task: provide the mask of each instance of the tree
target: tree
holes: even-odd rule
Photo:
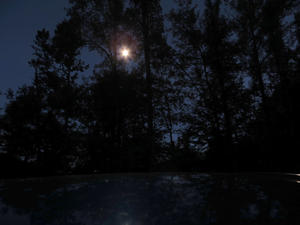
[[[232,161],[234,156],[233,147],[241,135],[244,135],[246,122],[248,118],[247,104],[249,103],[249,95],[247,91],[243,86],[239,63],[237,60],[239,53],[236,43],[232,35],[234,26],[230,19],[225,17],[220,10],[221,1],[206,1],[206,6],[203,18],[190,1],[179,1],[179,9],[177,12],[173,11],[170,16],[173,26],[173,33],[177,39],[177,46],[182,50],[178,52],[179,58],[179,62],[183,78],[180,83],[184,85],[188,84],[190,88],[188,90],[191,94],[186,96],[194,110],[188,111],[185,117],[188,129],[191,136],[191,144],[198,146],[200,149],[208,144],[209,146],[209,153],[213,159],[220,158],[216,164],[225,166],[226,161]]]
[[[150,168],[153,160],[153,151],[155,144],[160,141],[160,133],[159,128],[154,125],[158,123],[159,107],[162,109],[161,105],[162,92],[163,84],[167,84],[166,79],[160,79],[160,75],[168,73],[165,65],[170,64],[170,60],[167,62],[168,55],[170,51],[164,36],[163,18],[159,1],[150,2],[138,1],[130,1],[128,5],[123,1],[97,1],[91,0],[86,2],[78,1],[71,1],[72,5],[69,11],[70,17],[80,18],[82,26],[82,32],[86,44],[91,50],[95,50],[102,54],[104,60],[98,65],[94,75],[95,81],[100,80],[95,76],[102,75],[110,71],[115,78],[112,86],[115,100],[115,125],[111,124],[111,127],[115,127],[115,138],[120,148],[121,131],[124,121],[121,114],[122,110],[120,100],[120,86],[122,81],[122,77],[126,76],[125,67],[118,54],[119,49],[123,46],[127,46],[130,50],[135,62],[136,67],[132,63],[130,67],[134,71],[138,71],[135,74],[146,80],[146,85],[142,92],[147,96],[144,104],[147,109],[147,135],[149,140],[147,142],[147,155],[145,158],[149,159],[147,168]]]
[[[240,48],[242,51],[241,59],[243,63],[245,72],[251,77],[252,83],[253,94],[261,99],[261,107],[263,110],[264,118],[265,122],[269,120],[269,111],[267,103],[267,99],[269,91],[265,80],[266,75],[268,69],[266,63],[268,59],[268,55],[266,52],[266,48],[267,42],[265,41],[265,37],[262,26],[263,22],[263,14],[264,0],[250,1],[237,0],[231,2],[232,9],[234,9],[237,14],[236,25]]]
[[[270,63],[270,72],[277,74],[277,79],[279,82],[280,91],[282,96],[281,104],[284,106],[288,117],[290,110],[290,106],[288,98],[288,90],[291,77],[291,72],[289,69],[289,61],[291,57],[289,48],[285,42],[286,36],[288,30],[290,25],[284,25],[283,22],[284,18],[289,15],[291,11],[298,2],[292,0],[290,1],[266,1],[263,8],[263,25],[264,32],[267,38],[268,43],[267,50],[270,56],[269,65]]]
[[[101,168],[107,170],[118,169],[122,161],[121,154],[125,145],[124,140],[128,133],[125,127],[128,118],[124,114],[127,106],[122,103],[123,97],[122,92],[127,81],[128,73],[124,70],[125,66],[120,56],[120,50],[123,46],[127,46],[133,54],[135,48],[134,37],[126,30],[123,1],[99,1],[91,0],[86,2],[78,1],[69,1],[72,5],[68,12],[71,18],[78,18],[81,22],[81,32],[84,43],[91,51],[97,51],[100,55],[99,60],[99,64],[95,66],[92,76],[90,77],[92,81],[86,89],[85,102],[86,109],[84,119],[84,123],[89,134],[87,138],[92,139],[94,144],[88,145],[88,149],[92,163],[94,168]]]
[[[170,79],[169,75],[172,69],[172,51],[166,40],[164,25],[164,21],[160,1],[147,1],[131,0],[131,6],[127,11],[131,22],[130,26],[135,28],[134,30],[139,40],[141,50],[143,58],[142,64],[145,70],[147,102],[147,123],[148,141],[149,145],[148,150],[149,168],[152,167],[156,154],[155,149],[157,149],[156,145],[161,141],[160,134],[164,130],[163,127],[167,127],[171,144],[172,146],[174,118],[172,119],[174,113],[173,108],[175,105],[175,100],[172,96],[172,82]]]
[[[35,74],[33,84],[19,89],[14,98],[12,98],[6,109],[5,117],[7,120],[4,131],[6,144],[4,148],[11,154],[24,157],[24,162],[29,162],[33,160],[42,170],[52,173],[58,170],[65,170],[70,169],[70,162],[75,154],[77,147],[76,138],[78,126],[78,110],[79,106],[77,100],[80,91],[76,82],[78,73],[83,71],[86,67],[82,61],[78,59],[79,49],[82,46],[80,37],[76,29],[78,24],[73,20],[65,21],[58,25],[53,38],[50,37],[50,33],[45,30],[38,31],[36,37],[33,48],[34,50],[34,56],[30,63],[35,70]]]

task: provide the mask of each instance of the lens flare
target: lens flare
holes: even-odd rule
[[[128,58],[130,54],[130,52],[128,48],[124,48],[121,50],[121,54],[123,58]]]

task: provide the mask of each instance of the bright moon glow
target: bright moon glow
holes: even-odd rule
[[[124,47],[121,51],[122,57],[127,58],[129,55],[130,54],[129,49],[125,48]]]

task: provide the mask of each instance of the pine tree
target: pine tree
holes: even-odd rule
[[[206,7],[202,18],[201,15],[193,5],[191,1],[179,2],[180,7],[178,11],[173,11],[170,16],[173,26],[173,33],[177,39],[178,53],[180,67],[179,80],[182,86],[188,85],[190,94],[185,94],[186,98],[193,110],[186,112],[185,119],[190,136],[191,143],[201,149],[209,144],[209,153],[213,159],[219,158],[217,164],[225,166],[226,160],[233,160],[234,153],[233,149],[240,136],[244,135],[246,122],[248,117],[247,106],[249,102],[249,95],[243,86],[242,78],[239,74],[240,70],[240,66],[237,60],[239,53],[238,47],[232,35],[234,26],[231,20],[222,14],[220,1],[206,1]]]

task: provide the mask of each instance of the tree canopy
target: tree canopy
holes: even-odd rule
[[[295,171],[300,169],[298,161],[300,144],[299,119],[300,108],[298,99],[300,87],[299,70],[300,14],[299,1],[247,0],[206,0],[203,9],[190,0],[174,0],[174,7],[164,15],[160,1],[118,0],[70,0],[70,6],[66,11],[66,19],[60,22],[53,32],[43,29],[38,31],[32,46],[34,53],[29,63],[35,70],[31,84],[22,86],[16,91],[7,91],[8,102],[0,119],[0,161],[4,171],[11,171],[0,176],[24,176],[74,173],[148,171],[196,171],[218,170],[237,171],[246,170]],[[85,49],[98,53],[98,63],[90,70],[81,53]],[[129,51],[127,59],[122,58],[121,50],[126,47]]]

